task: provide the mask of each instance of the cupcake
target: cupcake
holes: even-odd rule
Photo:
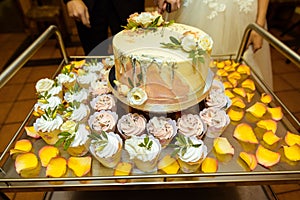
[[[111,132],[105,133],[107,132],[103,132],[100,134],[92,134],[91,137],[92,138],[91,143],[89,149],[92,155],[104,166],[110,168],[114,168],[119,162],[121,158],[122,152],[122,148],[123,144],[122,140],[119,135],[114,133],[115,132]]]
[[[222,109],[226,109],[225,110],[231,106],[231,101],[229,97],[224,94],[226,93],[220,91],[219,89],[211,89],[205,100],[206,105],[209,107],[214,107]]]
[[[177,130],[176,121],[169,118],[167,118],[162,116],[160,117],[155,117],[151,118],[147,124],[147,129],[148,133],[152,135],[159,140],[159,141],[164,149],[170,142],[177,133]]]
[[[71,102],[73,103],[69,103],[69,105],[65,110],[63,115],[66,119],[71,120],[78,122],[85,122],[88,118],[90,113],[90,109],[89,106],[83,103],[75,102]]]
[[[201,139],[205,133],[207,128],[206,124],[202,121],[199,115],[195,114],[185,114],[187,115],[182,115],[177,121],[178,133],[188,137],[194,136],[198,138],[199,139]]]
[[[144,172],[153,172],[157,171],[156,165],[161,151],[161,146],[159,141],[151,135],[143,134],[145,135],[139,136],[133,136],[125,141],[125,149],[128,153],[130,158],[134,163],[137,168],[138,169]]]
[[[45,112],[41,117],[37,118],[33,125],[35,127],[34,128],[46,143],[51,145],[55,144],[58,140],[58,135],[61,131],[60,132],[60,127],[63,123],[63,117],[62,119],[61,115],[57,114],[57,111],[55,110],[47,109],[49,110],[45,110]]]
[[[57,75],[56,79],[59,84],[63,84],[61,85],[67,90],[73,87],[76,83],[76,77],[77,75],[73,72],[65,72],[67,73],[62,73],[58,74],[58,77]]]
[[[230,118],[229,117],[223,109],[218,108],[214,107],[209,107],[211,108],[207,108],[203,109],[200,113],[200,116],[204,123],[208,125],[206,136],[210,138],[215,138],[220,136],[223,132],[227,126],[230,122]]]
[[[87,102],[89,93],[88,94],[88,89],[82,88],[77,84],[75,84],[74,87],[70,88],[69,90],[65,92],[64,96],[64,100],[69,103],[72,102],[77,101],[75,102],[85,103]]]
[[[122,116],[119,120],[117,124],[117,127],[119,132],[124,139],[127,139],[135,135],[135,136],[139,136],[145,133],[146,127],[146,122],[147,124],[145,117],[136,113],[129,113],[127,114]]]
[[[85,124],[76,122],[71,120],[68,120],[62,124],[60,128],[61,132],[58,137],[60,138],[56,144],[57,145],[63,144],[65,150],[72,156],[84,156],[88,151],[89,141],[90,129]]]
[[[110,94],[102,94],[92,99],[90,103],[91,107],[96,111],[106,110],[110,110],[116,112],[116,104],[114,96]]]
[[[34,106],[34,111],[38,113],[44,113],[45,110],[54,110],[62,105],[62,99],[57,96],[51,96],[51,94],[49,98],[49,96],[43,96],[39,95],[37,103]]]
[[[83,70],[81,70],[81,72],[77,77],[77,81],[80,86],[84,88],[88,88],[90,86],[91,82],[96,81],[98,78],[97,74],[92,72],[86,72]]]
[[[62,84],[58,83],[56,79],[54,82],[54,80],[46,78],[42,79],[41,79],[35,84],[36,91],[39,97],[47,97],[48,95],[53,96],[57,96],[61,98],[62,98]]]
[[[88,118],[88,123],[92,130],[93,130],[99,133],[100,134],[103,132],[101,131],[110,132],[114,132],[116,124],[117,124],[118,116],[115,112],[110,111],[106,110],[103,110],[99,112],[96,112]]]
[[[207,148],[203,141],[194,136],[189,137],[182,135],[179,134],[176,138],[177,142],[176,140],[175,145],[178,147],[175,147],[175,152],[177,156],[181,171],[185,173],[191,173],[196,172],[199,168],[203,160],[206,158],[207,154]]]
[[[92,96],[94,97],[99,95],[111,93],[111,89],[109,87],[107,82],[106,81],[94,80],[96,81],[92,81],[89,87],[89,91],[91,95]]]
[[[92,60],[90,61],[85,63],[85,65],[83,67],[84,70],[88,72],[93,73],[99,74],[101,70],[102,70],[104,66],[103,63],[99,62],[96,60]]]

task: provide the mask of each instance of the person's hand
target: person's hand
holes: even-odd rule
[[[166,11],[166,7],[167,3],[170,3],[171,5],[171,12],[178,10],[180,7],[181,0],[154,0],[154,2],[158,7],[158,12],[162,14],[162,13]]]
[[[72,0],[67,3],[67,8],[69,16],[73,18],[77,21],[81,21],[84,25],[90,28],[91,27],[90,22],[88,10],[86,6],[82,0]]]
[[[253,47],[253,51],[254,53],[258,50],[262,48],[263,39],[259,34],[254,31],[251,31],[247,46],[247,49],[251,44]]]

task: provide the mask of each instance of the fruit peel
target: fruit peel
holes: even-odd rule
[[[256,158],[258,163],[265,167],[271,167],[278,163],[279,162],[281,157],[279,153],[278,152],[274,152],[266,148],[261,145],[259,145],[256,151]]]
[[[68,166],[73,172],[77,177],[81,177],[86,175],[90,172],[91,168],[92,160],[91,156],[79,157],[75,157],[73,156],[69,158],[67,164]]]
[[[237,125],[234,131],[233,137],[234,137],[240,141],[249,143],[254,144],[258,144],[258,141],[252,128],[249,124],[245,123],[240,123],[242,124]]]

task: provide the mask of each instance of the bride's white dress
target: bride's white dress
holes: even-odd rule
[[[215,55],[222,55],[237,54],[245,29],[247,25],[256,21],[257,7],[257,0],[183,0],[181,7],[179,10],[170,14],[170,19],[174,19],[178,23],[182,23],[196,27],[206,32],[212,37],[214,44],[212,54]],[[250,47],[244,55],[244,59],[263,79],[271,89],[273,84],[272,77],[272,70],[270,54],[270,48],[268,43],[264,40],[262,49],[258,50],[255,54]]]

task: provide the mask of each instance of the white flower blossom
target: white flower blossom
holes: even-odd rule
[[[190,34],[185,35],[182,39],[181,44],[181,45],[183,49],[184,50],[188,52],[196,49],[197,43],[195,38],[194,35]]]
[[[133,88],[129,91],[127,95],[127,99],[130,105],[141,105],[146,101],[148,97],[147,98],[147,93],[141,88],[135,87]]]
[[[44,78],[45,79],[41,79],[37,82],[35,87],[37,92],[40,93],[48,91],[53,87],[54,83],[54,81],[52,79]]]
[[[211,37],[209,35],[206,34],[202,35],[199,39],[199,46],[202,50],[209,51],[211,50],[213,45],[213,41]]]

